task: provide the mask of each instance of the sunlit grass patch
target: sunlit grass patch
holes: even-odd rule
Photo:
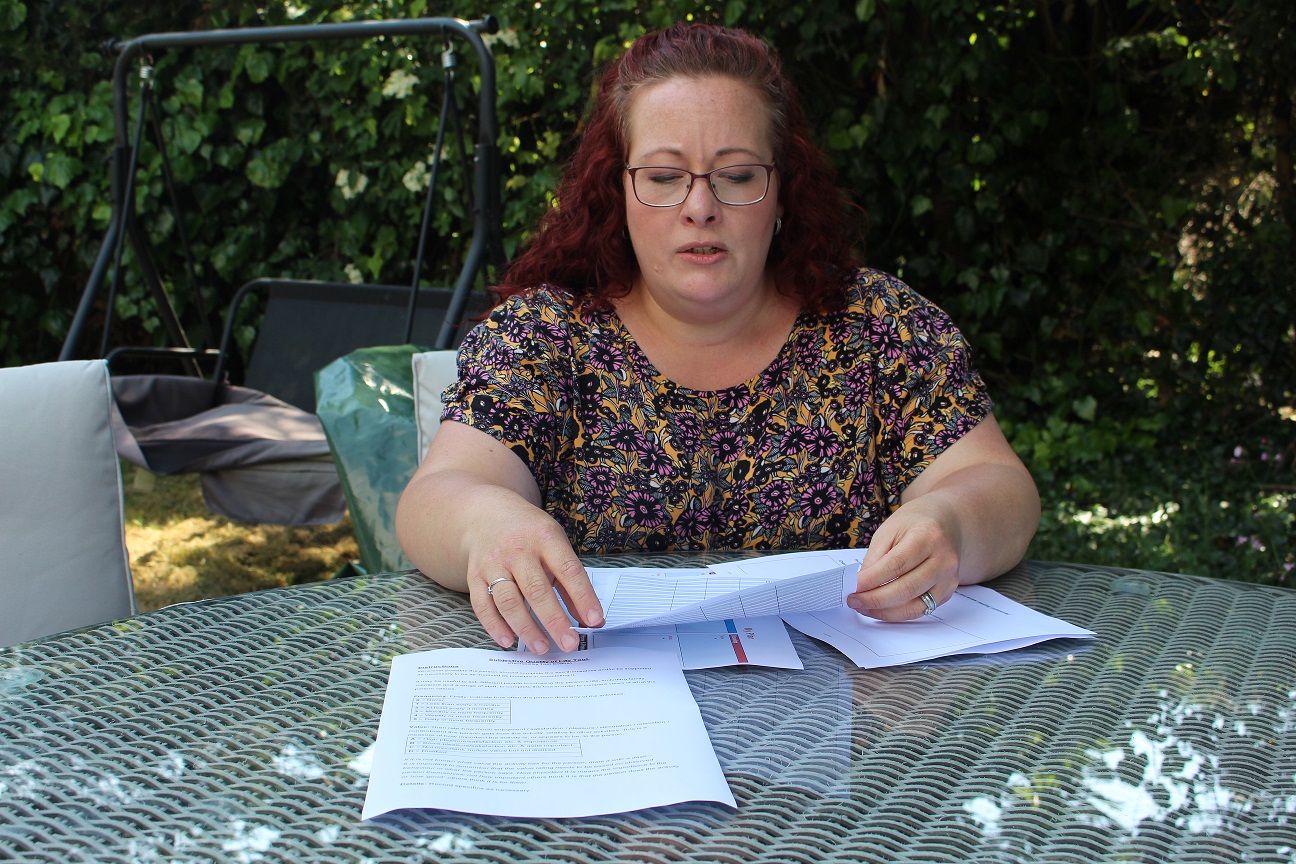
[[[123,464],[126,505],[126,541],[130,556],[137,603],[143,612],[177,602],[209,598],[326,579],[360,556],[349,518],[332,525],[313,527],[275,526],[240,523],[211,514],[203,502],[197,475],[156,477],[132,466]]]

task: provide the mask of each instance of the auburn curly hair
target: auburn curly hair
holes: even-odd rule
[[[784,215],[782,228],[770,250],[767,265],[779,290],[799,301],[803,308],[823,312],[841,307],[845,282],[860,264],[851,246],[861,236],[856,216],[863,213],[839,188],[827,156],[813,143],[793,85],[785,76],[777,54],[765,42],[744,31],[712,25],[683,23],[639,37],[621,58],[607,68],[573,156],[560,181],[556,202],[541,218],[537,233],[506,269],[496,290],[502,299],[546,283],[580,295],[607,300],[627,295],[639,268],[627,236],[623,174],[628,152],[628,110],[639,88],[677,78],[728,77],[750,84],[767,102]]]

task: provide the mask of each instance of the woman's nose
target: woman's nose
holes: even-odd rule
[[[713,221],[719,216],[720,203],[709,183],[709,178],[696,178],[691,185],[684,201],[681,206],[683,216],[693,222],[702,223]]]

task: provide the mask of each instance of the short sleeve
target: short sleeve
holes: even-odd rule
[[[543,490],[553,475],[572,386],[571,346],[567,323],[570,304],[550,291],[540,290],[508,299],[467,335],[458,352],[458,380],[444,391],[442,420],[453,420],[483,431],[507,446],[525,462]]]
[[[866,301],[872,311],[869,320],[878,359],[879,454],[884,482],[894,506],[902,490],[944,450],[972,429],[991,412],[993,406],[982,379],[973,366],[970,350],[965,338],[945,312],[896,278],[874,273]]]

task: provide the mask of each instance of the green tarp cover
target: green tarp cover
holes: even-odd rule
[[[411,361],[413,354],[430,349],[412,345],[361,348],[333,362],[316,373],[316,408],[336,463],[358,541],[363,569],[371,573],[409,569],[413,566],[396,541],[394,523],[397,501],[416,468],[417,439]]]

